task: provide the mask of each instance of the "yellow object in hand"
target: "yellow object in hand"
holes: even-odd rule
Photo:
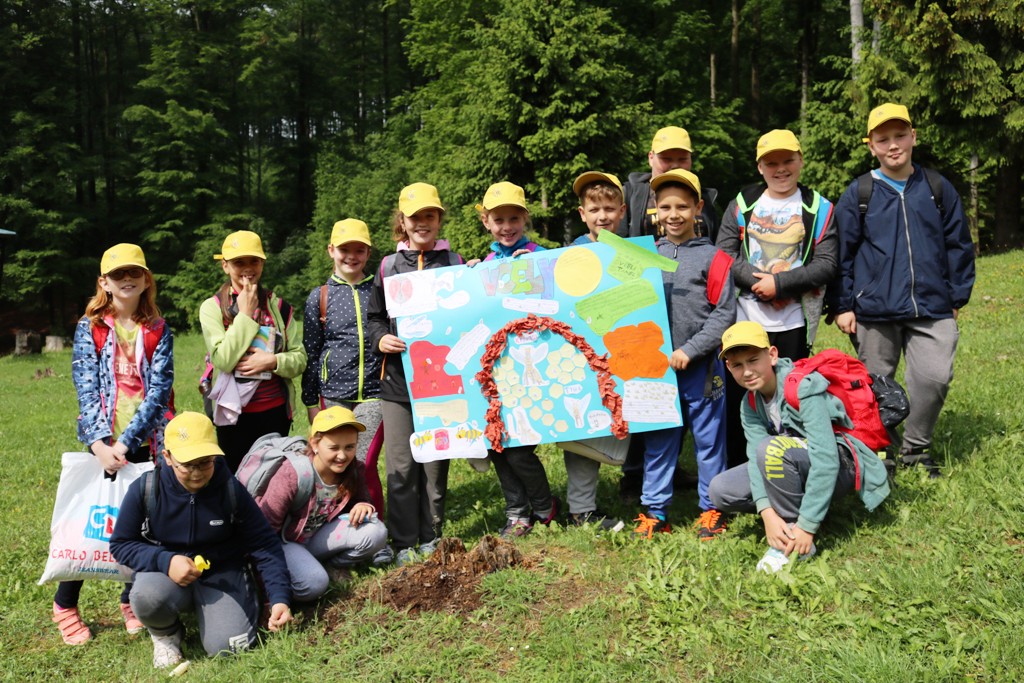
[[[194,564],[200,572],[210,569],[210,562],[201,555],[196,555],[194,559]]]

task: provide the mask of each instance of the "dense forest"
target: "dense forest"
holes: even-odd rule
[[[83,307],[103,248],[121,240],[142,244],[159,283],[162,305],[178,329],[195,322],[199,304],[222,278],[211,257],[228,231],[245,228],[260,232],[270,252],[265,280],[296,305],[329,271],[324,248],[332,222],[343,217],[361,217],[372,226],[379,251],[390,249],[390,220],[401,186],[414,180],[435,183],[449,208],[444,233],[463,254],[482,255],[487,242],[472,209],[490,183],[507,178],[525,186],[538,236],[558,246],[580,232],[570,181],[583,170],[596,168],[620,174],[644,169],[652,133],[664,124],[686,127],[694,143],[695,172],[720,192],[719,207],[756,175],[753,144],[763,131],[787,126],[800,136],[806,158],[803,181],[833,198],[871,163],[862,140],[868,109],[888,99],[908,105],[918,132],[916,159],[942,170],[960,190],[982,251],[1024,244],[1020,220],[1024,110],[1024,2],[987,0],[649,0],[192,0],[0,0],[0,228],[16,233],[0,237],[6,253],[0,299],[5,310],[35,310],[59,327]]]

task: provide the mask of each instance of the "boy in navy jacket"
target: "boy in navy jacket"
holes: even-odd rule
[[[933,478],[940,473],[930,454],[934,430],[952,379],[954,358],[958,339],[957,314],[968,303],[975,279],[974,248],[958,194],[950,182],[942,177],[939,191],[933,190],[926,171],[911,161],[916,134],[905,106],[888,103],[875,108],[869,115],[867,144],[881,167],[871,172],[871,194],[861,215],[860,179],[851,184],[836,205],[840,247],[838,285],[830,295],[837,326],[853,338],[860,358],[870,372],[893,377],[902,352],[906,359],[905,382],[912,406],[904,428],[900,461],[905,465],[922,464]]]

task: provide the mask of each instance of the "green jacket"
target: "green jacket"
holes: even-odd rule
[[[259,329],[259,324],[249,316],[237,315],[229,327],[225,328],[220,305],[217,297],[212,297],[203,302],[200,309],[200,319],[205,345],[212,364],[218,372],[231,372],[249,348]],[[276,332],[283,335],[284,350],[276,354],[277,368],[272,372],[284,380],[287,389],[289,418],[295,403],[295,388],[292,380],[302,374],[308,360],[292,313],[288,314],[288,320],[283,320],[279,297],[271,292],[268,303]]]
[[[780,411],[782,430],[806,439],[810,463],[797,526],[809,533],[816,533],[828,510],[833,494],[840,467],[838,444],[846,445],[846,439],[833,431],[833,424],[852,427],[842,402],[827,392],[828,381],[817,372],[810,372],[798,386],[799,410],[795,409],[782,398],[781,394],[785,379],[792,369],[792,361],[780,357],[776,366],[777,388],[781,401]],[[768,430],[770,423],[763,398],[756,392],[749,392],[755,394],[754,407],[749,400],[742,401],[741,418],[747,440],[748,468],[752,494],[758,512],[770,507],[762,474],[757,464],[757,449],[762,440],[772,435]],[[890,493],[886,469],[877,454],[854,437],[847,437],[856,449],[855,458],[859,465],[859,495],[869,511],[874,510]]]

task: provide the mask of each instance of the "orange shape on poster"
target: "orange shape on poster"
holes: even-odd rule
[[[663,339],[662,331],[655,323],[649,321],[633,326],[624,326],[609,332],[602,338],[609,353],[609,368],[613,374],[625,381],[638,377],[655,378],[662,378],[669,365],[668,359],[661,350]]]
[[[417,399],[451,395],[464,393],[462,378],[458,375],[450,375],[444,371],[444,366],[451,347],[435,345],[425,341],[415,341],[409,347],[410,360],[414,378],[409,382],[410,392],[413,399]]]

